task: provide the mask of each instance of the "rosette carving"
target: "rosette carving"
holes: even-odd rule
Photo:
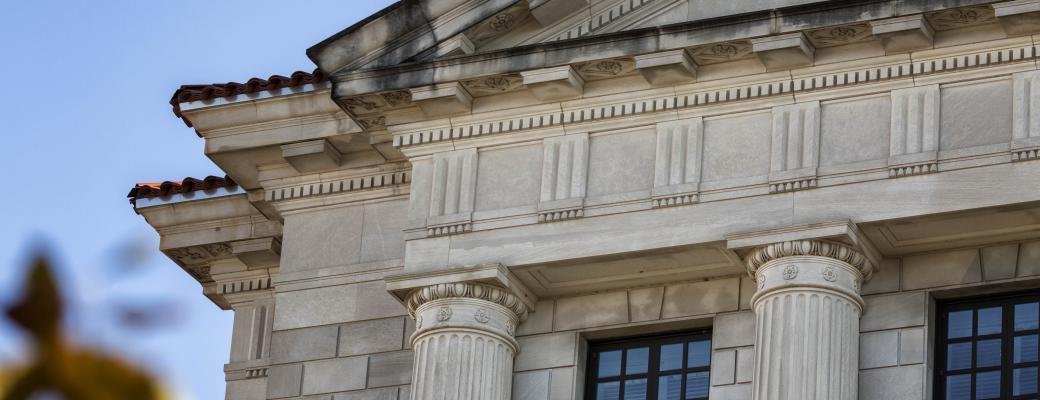
[[[447,298],[470,298],[488,301],[501,305],[516,313],[520,321],[524,321],[528,314],[528,307],[516,296],[502,288],[476,283],[448,283],[428,286],[413,290],[409,295],[406,303],[409,310],[413,315],[420,305],[435,300]]]
[[[847,245],[830,241],[818,240],[796,240],[770,244],[756,248],[746,257],[746,265],[749,273],[753,275],[763,265],[770,261],[786,257],[799,256],[818,256],[831,258],[846,263],[859,270],[864,275],[864,280],[869,279],[875,267],[862,253]]]

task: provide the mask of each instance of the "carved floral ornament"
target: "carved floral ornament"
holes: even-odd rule
[[[516,296],[510,293],[505,289],[477,283],[445,283],[414,289],[407,298],[406,303],[410,313],[414,316],[419,306],[434,300],[449,298],[469,298],[488,301],[498,304],[516,313],[520,321],[525,321],[529,311],[527,306]],[[443,321],[451,318],[452,311],[443,307],[438,312],[438,319]],[[440,319],[442,315],[446,315],[445,320]],[[481,318],[475,316],[478,320]]]
[[[846,263],[860,271],[864,275],[864,280],[869,279],[873,272],[874,266],[862,253],[845,244],[822,240],[796,240],[770,244],[754,249],[746,258],[746,265],[750,274],[754,275],[759,268],[770,261],[787,257],[798,256],[817,256],[831,258]],[[784,270],[784,279],[792,279],[797,275],[797,267],[795,267],[791,278],[788,278],[788,269]]]

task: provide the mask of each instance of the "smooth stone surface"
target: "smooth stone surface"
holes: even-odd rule
[[[549,396],[550,370],[540,370],[513,374],[513,385],[512,400],[547,400]]]
[[[538,204],[541,181],[542,155],[542,146],[529,146],[511,147],[481,152],[479,159],[479,171],[477,178],[475,205],[475,211],[497,210],[525,206],[532,206]]]
[[[517,336],[531,335],[551,332],[553,329],[553,323],[555,307],[555,302],[552,300],[543,300],[535,303],[535,310],[529,315],[527,319],[518,326],[516,333]]]
[[[339,357],[383,352],[403,349],[403,343],[408,342],[408,337],[404,337],[404,320],[410,317],[396,317],[391,318],[349,323],[342,325],[339,332]]]
[[[409,350],[370,355],[369,359],[367,388],[397,385],[402,385],[411,383],[414,353]]]
[[[712,343],[714,348],[719,349],[744,346],[750,346],[754,344],[755,336],[755,313],[749,312],[744,312],[720,314],[715,317],[713,328],[713,339]]]
[[[860,323],[860,332],[868,332],[889,329],[924,325],[927,306],[927,294],[923,292],[908,292],[904,293],[869,296],[865,296],[866,307]]]
[[[308,362],[304,364],[304,370],[302,390],[302,394],[307,395],[364,389],[367,375],[368,357],[362,356]]]
[[[661,318],[662,304],[665,287],[654,287],[652,288],[646,288],[631,290],[628,292],[629,304],[629,314],[632,322],[637,322],[655,320]]]
[[[733,311],[737,310],[739,306],[738,291],[739,279],[731,278],[700,282],[671,285],[666,287],[662,309],[662,318],[667,318]]]
[[[981,249],[983,273],[984,279],[988,281],[992,280],[1009,279],[1014,277],[1018,260],[1019,244],[1008,244],[1006,245],[985,247]]]
[[[925,328],[908,328],[900,331],[899,338],[899,364],[904,365],[921,363],[925,361],[925,351],[927,346],[925,332]]]
[[[1011,81],[998,81],[943,88],[941,106],[940,150],[965,148],[1010,142],[1011,138],[1012,118],[1012,97],[1007,95],[1012,92]]]
[[[871,160],[882,160],[888,158],[889,132],[889,125],[877,122],[890,120],[891,100],[887,97],[870,96],[860,99],[853,99],[822,103],[821,108],[820,158],[820,166],[831,166]]]
[[[899,331],[895,330],[865,333],[860,335],[860,343],[859,350],[860,356],[859,369],[868,369],[898,365],[899,351]]]
[[[272,399],[296,396],[300,395],[300,387],[303,371],[303,364],[290,364],[288,365],[279,365],[268,368],[267,389],[267,397]]]
[[[770,113],[762,113],[736,117],[717,119],[705,119],[704,124],[704,152],[702,181],[717,181],[736,178],[742,178],[768,174],[769,168],[771,117]]]
[[[518,372],[531,370],[551,368],[575,365],[577,346],[577,334],[569,332],[523,337],[517,339],[522,350],[517,355],[514,361],[514,371]]]
[[[338,326],[333,325],[273,332],[271,338],[271,360],[276,363],[285,363],[336,357],[337,338],[339,333]]]
[[[735,384],[737,357],[737,352],[734,350],[722,350],[713,352],[711,360],[711,374],[710,381],[712,386]]]
[[[275,313],[274,330],[281,330],[389,317],[405,315],[405,310],[386,290],[385,282],[375,281],[349,285],[334,286],[276,294],[276,306],[279,311]],[[359,304],[356,299],[363,298],[367,300],[364,304]]]
[[[654,170],[655,138],[657,132],[648,130],[590,137],[587,196],[598,196],[648,190],[652,187]]]
[[[982,278],[982,272],[978,249],[968,249],[970,250],[952,251],[904,258],[902,266],[902,285],[904,290],[909,290],[938,287],[959,284],[980,282]]]
[[[620,291],[587,296],[564,298],[557,300],[555,322],[555,329],[561,331],[608,325],[620,324],[628,322],[628,298],[626,292]]]
[[[859,384],[860,392],[859,400],[923,400],[925,391],[924,384],[925,375],[923,365],[913,365],[861,371]]]

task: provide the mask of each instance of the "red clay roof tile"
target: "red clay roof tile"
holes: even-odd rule
[[[289,76],[273,75],[266,79],[255,77],[250,79],[244,83],[232,82],[197,85],[182,85],[174,94],[170,101],[175,115],[183,120],[187,126],[192,127],[192,123],[181,114],[180,103],[185,102],[207,100],[244,94],[249,94],[309,84],[321,83],[327,81],[327,76],[316,68],[313,72],[296,71]]]
[[[160,183],[138,183],[131,189],[127,196],[133,204],[136,199],[145,198],[154,198],[167,196],[180,193],[186,193],[201,190],[210,190],[219,188],[232,187],[237,186],[233,179],[227,176],[222,177],[208,176],[203,179],[199,179],[188,177],[180,181],[167,181]]]

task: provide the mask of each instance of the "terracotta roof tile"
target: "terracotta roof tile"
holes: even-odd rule
[[[170,101],[175,115],[183,120],[191,128],[191,122],[182,115],[179,104],[185,102],[207,100],[244,94],[249,94],[309,84],[321,83],[327,81],[327,76],[316,68],[313,72],[296,71],[289,76],[273,75],[265,79],[254,77],[243,83],[233,82],[196,85],[182,85],[174,94]]]
[[[236,182],[228,176],[220,177],[212,176],[208,176],[203,179],[199,179],[188,177],[180,181],[167,181],[160,183],[138,183],[131,189],[127,196],[133,204],[136,199],[145,198],[154,198],[167,196],[180,193],[185,193],[202,190],[210,190],[219,188],[232,187],[237,186]]]

